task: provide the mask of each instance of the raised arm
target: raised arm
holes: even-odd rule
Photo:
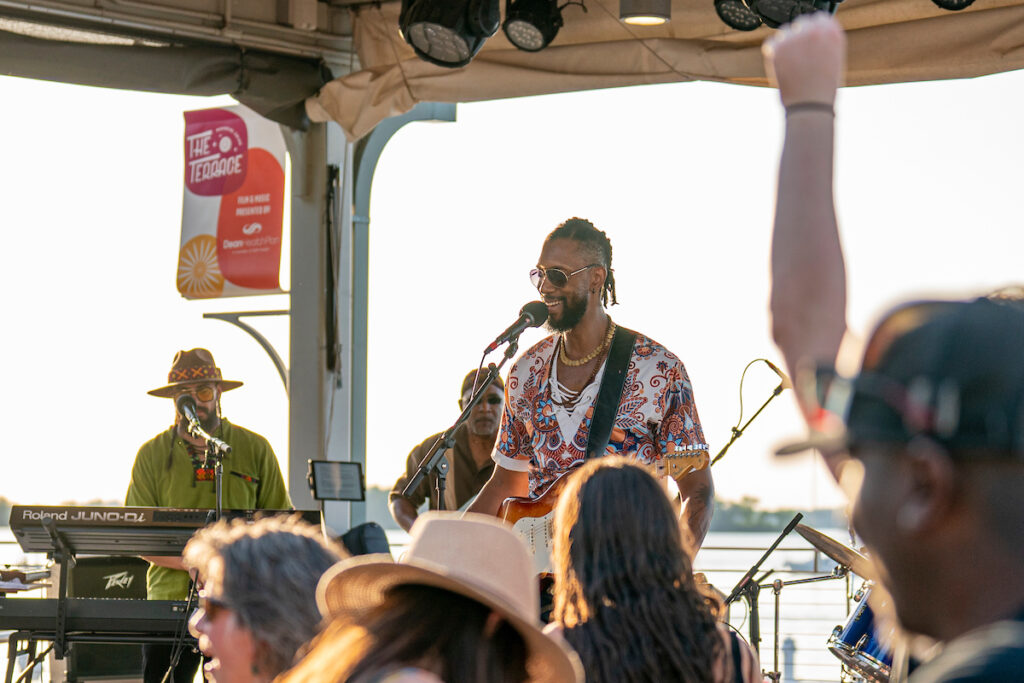
[[[791,373],[795,378],[808,363],[834,363],[846,326],[846,274],[834,208],[833,188],[834,100],[844,72],[846,46],[844,33],[836,20],[824,12],[802,17],[781,30],[764,44],[765,68],[777,84],[786,114],[785,140],[780,165],[771,257],[771,309],[773,334]],[[807,416],[810,406],[802,406]]]

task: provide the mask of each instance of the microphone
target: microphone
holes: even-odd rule
[[[203,466],[206,467],[209,459],[211,450],[217,450],[218,457],[229,454],[232,449],[230,445],[218,438],[212,436],[203,429],[196,413],[196,402],[190,394],[183,394],[176,397],[175,402],[176,409],[188,422],[187,431],[192,437],[205,440],[208,445],[206,459]]]
[[[187,421],[187,430],[190,435],[196,438],[202,438],[206,437],[196,413],[196,403],[193,397],[188,394],[182,394],[175,398],[175,406],[177,410]]]
[[[776,375],[780,378],[781,382],[779,389],[779,391],[792,388],[792,384],[790,378],[778,367],[770,361],[766,359],[763,359],[764,361]]]
[[[502,344],[517,339],[525,329],[542,325],[548,318],[547,306],[542,301],[533,301],[524,305],[520,310],[520,315],[518,319],[501,333],[484,351],[485,355],[495,350]]]

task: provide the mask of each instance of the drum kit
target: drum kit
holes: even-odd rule
[[[853,573],[863,581],[851,598],[854,605],[844,625],[837,625],[827,640],[827,648],[843,663],[843,680],[873,683],[889,683],[892,670],[893,657],[892,646],[895,634],[895,625],[884,626],[886,620],[877,618],[871,602],[877,607],[886,606],[885,591],[874,583],[875,571],[872,561],[861,553],[808,526],[797,523],[803,515],[797,515],[763,556],[745,575],[725,600],[726,606],[740,597],[746,599],[749,611],[750,644],[759,649],[760,633],[757,603],[760,588],[772,588],[775,598],[775,660],[774,671],[766,673],[766,677],[776,683],[782,678],[779,669],[779,606],[781,590],[786,586],[843,578]],[[760,585],[769,572],[755,579],[761,564],[788,533],[794,529],[816,549],[837,563],[831,574],[788,581],[776,580],[770,584]]]
[[[891,627],[887,632],[882,632],[869,603],[873,590],[877,590],[872,579],[874,575],[873,565],[867,557],[810,527],[798,524],[796,531],[814,547],[839,564],[863,579],[863,583],[853,596],[854,606],[844,626],[837,625],[827,640],[828,649],[842,661],[844,665],[867,681],[885,683],[889,681],[893,658]]]

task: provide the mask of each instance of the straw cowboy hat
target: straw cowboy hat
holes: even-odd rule
[[[195,348],[188,351],[179,351],[175,356],[168,377],[168,384],[159,388],[148,391],[148,394],[159,397],[173,398],[183,386],[205,383],[218,383],[222,392],[231,390],[242,386],[242,381],[230,381],[222,379],[221,371],[215,364],[212,354],[208,350],[201,348]]]
[[[539,597],[533,565],[526,546],[513,529],[490,516],[471,513],[457,518],[454,513],[428,512],[418,518],[411,530],[411,542],[404,557],[396,564],[389,555],[367,555],[350,558],[337,564],[325,573],[318,584],[317,600],[321,613],[329,617],[341,615],[356,619],[382,603],[388,590],[399,585],[413,584],[437,587],[471,598],[488,607],[508,621],[523,636],[528,652],[527,669],[531,683],[583,683],[584,676],[576,653],[542,633],[539,615]]]

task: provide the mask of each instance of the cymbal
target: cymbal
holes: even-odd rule
[[[814,547],[839,564],[847,567],[855,574],[866,579],[872,579],[876,576],[872,561],[860,553],[842,544],[828,536],[812,528],[799,523],[796,528],[797,532]]]

